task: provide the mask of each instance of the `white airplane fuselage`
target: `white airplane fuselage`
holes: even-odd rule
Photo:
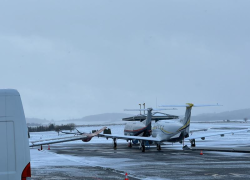
[[[175,142],[176,141],[180,141],[180,136],[183,131],[185,131],[185,128],[183,128],[184,124],[180,122],[180,119],[174,119],[176,120],[160,121],[155,123],[152,127],[152,137],[165,141],[171,141]]]
[[[176,119],[174,120],[158,121],[152,125],[152,132],[151,130],[152,137],[160,139],[166,141],[180,141],[180,136],[182,131],[185,131],[185,128],[182,127],[184,126],[182,122],[180,122],[180,119]],[[124,135],[131,136],[143,136],[145,131],[147,128],[145,122],[143,121],[144,122],[139,122],[127,123],[124,129]]]
[[[131,136],[143,136],[143,135],[146,130],[147,126],[146,126],[145,122],[133,122],[131,123],[132,122],[128,123],[125,126],[124,131],[124,135]]]

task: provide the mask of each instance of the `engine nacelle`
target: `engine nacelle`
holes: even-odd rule
[[[88,137],[81,140],[84,142],[89,142],[92,138],[93,137]]]

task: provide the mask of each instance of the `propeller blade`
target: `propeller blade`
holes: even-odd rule
[[[157,111],[168,110],[177,110],[177,108],[156,108],[158,109],[153,109],[153,111]]]

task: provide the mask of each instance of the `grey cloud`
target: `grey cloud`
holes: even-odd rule
[[[12,2],[6,1],[1,2],[0,11],[0,49],[2,69],[0,75],[2,87],[17,88],[20,92],[25,105],[26,116],[31,117],[60,119],[75,118],[97,113],[112,112],[121,112],[125,108],[137,107],[138,103],[146,102],[148,106],[155,106],[156,96],[159,104],[181,104],[186,102],[203,103],[220,103],[225,106],[218,108],[202,108],[194,110],[194,114],[205,112],[218,112],[243,108],[249,108],[249,103],[246,98],[248,94],[249,84],[249,58],[250,26],[248,22],[250,14],[248,9],[250,1],[196,1],[191,1],[33,1]],[[178,110],[176,114],[183,114],[184,110]]]

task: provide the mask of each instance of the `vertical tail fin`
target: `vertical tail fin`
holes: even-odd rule
[[[184,136],[187,137],[189,136],[190,120],[191,118],[191,112],[192,108],[194,105],[190,103],[187,103],[186,109],[185,116],[182,122],[183,124],[183,129],[185,129],[185,131]]]
[[[146,120],[145,124],[146,122],[145,126],[146,125],[148,131],[151,131],[151,127],[152,115],[152,111],[153,109],[152,108],[148,108],[147,111],[148,111]]]
[[[150,136],[151,132],[152,127],[151,129],[152,112],[153,109],[152,108],[149,108],[145,109],[139,109],[140,111],[143,110],[143,111],[147,110],[147,113],[146,120],[142,122],[146,125],[144,126],[146,126],[145,131],[143,135],[144,136]],[[138,111],[138,109],[123,109],[126,111]]]

